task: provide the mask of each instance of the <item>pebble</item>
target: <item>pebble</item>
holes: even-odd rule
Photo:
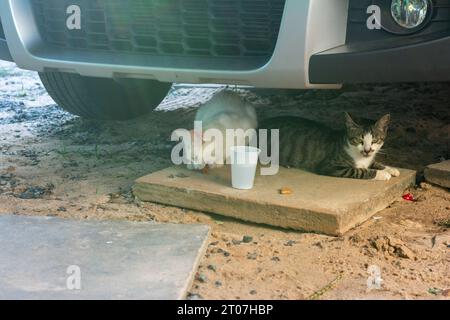
[[[210,266],[209,264],[207,268],[212,271],[216,272],[217,270],[216,266],[211,264]]]
[[[198,273],[196,277],[197,280],[202,283],[206,283],[207,282],[207,278],[204,274],[200,273]]]
[[[289,246],[290,247],[297,243],[297,242],[293,240],[290,240],[286,242],[285,245],[285,246]]]
[[[193,293],[188,293],[187,299],[190,300],[201,300],[203,299],[201,295]]]
[[[253,253],[248,253],[247,255],[247,259],[252,260],[256,260],[258,256],[259,255],[255,252]]]
[[[216,287],[221,287],[222,286],[222,282],[220,281],[216,281],[215,284]]]
[[[244,236],[242,242],[245,243],[251,243],[253,241],[253,237],[249,236]]]
[[[323,246],[321,242],[319,241],[320,242],[315,242],[313,245],[321,249],[323,249]]]
[[[44,187],[38,186],[29,186],[25,191],[21,193],[18,197],[22,199],[40,199],[47,195],[51,194],[51,193],[54,188],[53,184],[48,184],[48,185]]]
[[[280,258],[275,256],[276,257],[272,257],[271,260],[276,262],[280,262]]]

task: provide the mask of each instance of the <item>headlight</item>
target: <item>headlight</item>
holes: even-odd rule
[[[391,7],[391,14],[395,22],[402,27],[407,29],[411,29],[416,28],[422,24],[425,20],[427,16],[429,8],[429,4],[428,0],[392,0]]]

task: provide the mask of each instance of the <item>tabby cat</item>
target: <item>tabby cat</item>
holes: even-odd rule
[[[382,147],[386,138],[391,115],[386,115],[376,122],[368,120],[358,120],[357,124],[347,112],[345,118],[345,130],[337,131],[310,120],[294,117],[281,117],[264,120],[261,124],[260,129],[280,129],[280,165],[288,167],[300,168],[323,175],[338,177],[360,179],[370,179],[386,181],[401,174],[398,170],[381,164],[375,161],[375,157]]]

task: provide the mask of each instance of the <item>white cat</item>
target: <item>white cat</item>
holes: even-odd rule
[[[188,169],[193,170],[201,170],[207,165],[211,168],[224,166],[222,165],[230,162],[230,153],[227,149],[226,132],[229,129],[241,129],[245,131],[252,129],[256,130],[258,125],[256,112],[253,106],[243,100],[238,94],[231,91],[222,91],[214,96],[211,100],[198,109],[195,121],[201,121],[203,130],[201,137],[196,137],[202,141],[201,155],[194,152],[198,149],[193,147],[193,143],[195,135],[200,133],[191,131],[192,143],[183,145],[186,153],[191,155],[192,163],[187,165]],[[216,146],[215,140],[209,141],[202,135],[209,129],[219,130],[223,137],[223,151],[215,150]],[[248,140],[243,136],[238,136],[233,145],[238,146],[243,146],[248,145]]]

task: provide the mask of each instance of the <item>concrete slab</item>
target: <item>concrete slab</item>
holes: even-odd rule
[[[449,160],[436,164],[430,165],[426,168],[424,172],[425,178],[428,182],[447,188],[450,188],[450,160]]]
[[[206,175],[199,172],[193,172],[181,167],[172,167],[138,179],[134,187],[134,194],[142,200],[218,214],[237,218],[247,221],[298,230],[309,231],[334,235],[340,235],[371,217],[375,213],[385,208],[401,196],[404,190],[415,183],[415,172],[402,169],[400,177],[387,182],[355,180],[320,176],[299,170],[282,168],[277,176],[257,176],[254,190],[244,191],[230,188],[230,167],[212,170]],[[281,195],[279,190],[284,187],[288,187],[293,190],[293,195]]]
[[[123,222],[90,222],[66,220],[53,218],[33,218],[18,216],[0,216],[0,299],[89,299],[159,299],[172,300],[184,298],[197,270],[199,259],[203,254],[210,228],[202,225],[179,225]],[[77,290],[77,275],[80,275],[81,290]]]

